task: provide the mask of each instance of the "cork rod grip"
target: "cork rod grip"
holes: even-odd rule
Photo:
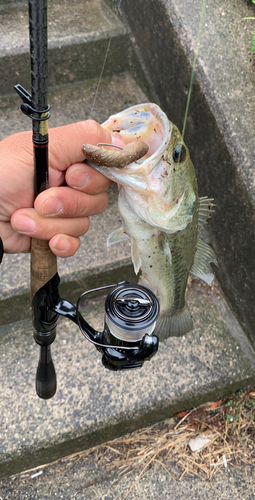
[[[45,285],[57,272],[57,257],[53,253],[49,247],[48,241],[33,238],[31,246],[31,300],[32,300],[37,291]]]

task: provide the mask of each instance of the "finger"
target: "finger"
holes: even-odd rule
[[[71,187],[85,192],[89,194],[97,194],[107,190],[110,186],[113,183],[103,175],[85,163],[77,163],[68,168],[66,172],[65,179],[67,184]]]
[[[21,234],[17,233],[11,226],[11,224],[1,223],[0,221],[0,233],[2,237],[4,244],[4,253],[12,253],[29,252],[31,244],[31,237]],[[54,254],[59,257],[69,257],[75,254],[78,249],[80,245],[80,239],[68,235],[62,234],[58,234],[49,240],[49,245]]]
[[[30,248],[31,240],[29,236],[19,234],[14,230],[9,222],[0,222],[0,233],[3,243],[5,253],[12,253],[12,254],[24,252],[29,252]]]
[[[89,217],[69,218],[48,218],[38,215],[34,209],[21,209],[14,213],[11,219],[11,224],[14,230],[22,234],[32,237],[49,241],[52,238],[58,234],[66,234],[74,237],[78,237],[86,233],[89,228]]]
[[[78,249],[80,245],[80,240],[79,238],[75,238],[68,235],[63,234],[59,234],[55,236],[49,241],[49,245],[52,251],[56,256],[61,257],[69,257],[75,254]]]
[[[93,195],[74,190],[68,187],[59,187],[57,188],[51,188],[41,193],[35,200],[35,209],[38,215],[57,217],[84,217],[101,213],[106,208],[108,201],[108,194],[105,192],[99,194]]]
[[[50,178],[50,186],[55,186],[60,184],[60,179],[62,179],[60,171],[64,171],[73,164],[83,162],[84,158],[82,151],[82,147],[84,143],[96,144],[102,142],[112,143],[111,134],[102,128],[98,123],[93,120],[87,120],[82,122],[79,122],[64,126],[50,129],[49,134],[49,156]]]

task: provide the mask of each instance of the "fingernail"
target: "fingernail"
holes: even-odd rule
[[[48,216],[51,215],[56,215],[62,212],[63,212],[63,207],[61,202],[56,198],[52,196],[51,196],[43,203],[42,208],[42,212],[43,214]]]
[[[12,223],[13,228],[18,232],[25,234],[30,234],[34,232],[36,225],[33,219],[29,218],[31,217],[21,215],[17,215],[17,216],[13,218]]]
[[[62,236],[59,236],[59,237],[55,239],[52,245],[53,248],[54,246],[54,249],[61,252],[65,252],[69,250],[70,246],[69,240]]]
[[[76,170],[70,175],[69,182],[70,187],[77,188],[85,188],[88,184],[90,180],[90,178],[88,174],[82,170]]]

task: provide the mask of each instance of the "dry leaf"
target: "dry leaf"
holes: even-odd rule
[[[176,415],[179,419],[180,419],[184,418],[187,414],[188,415],[189,412],[188,411],[184,411],[179,413]]]
[[[188,443],[191,450],[191,451],[196,452],[200,450],[206,446],[212,440],[214,436],[212,432],[208,431],[201,434],[200,434],[195,438],[190,439],[189,443]]]
[[[210,410],[214,410],[215,409],[221,405],[223,401],[222,399],[221,399],[217,401],[212,403],[208,403],[207,406]]]

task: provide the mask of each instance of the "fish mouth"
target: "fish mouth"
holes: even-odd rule
[[[137,140],[141,141],[147,144],[149,149],[146,155],[141,159],[131,163],[125,166],[125,172],[134,173],[142,172],[143,174],[148,175],[164,154],[165,150],[169,143],[171,135],[172,127],[166,115],[156,104],[150,103],[145,103],[130,107],[123,111],[115,115],[110,116],[108,120],[101,125],[105,130],[109,131],[113,139],[113,145],[117,138],[124,142],[125,145]]]

